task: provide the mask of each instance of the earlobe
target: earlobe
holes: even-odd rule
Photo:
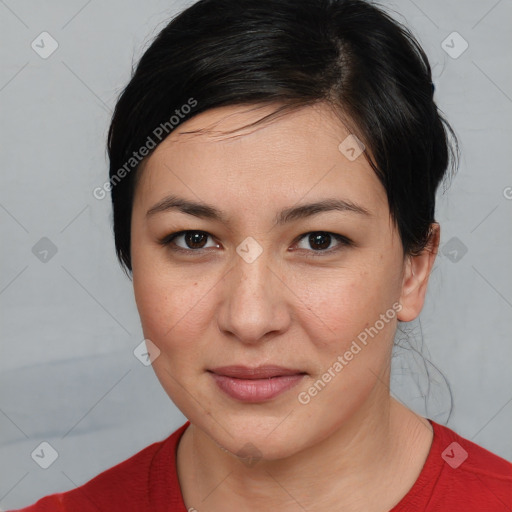
[[[440,240],[440,227],[438,223],[432,223],[430,233],[429,240],[425,248],[417,255],[407,255],[404,268],[400,301],[402,308],[398,316],[398,321],[407,322],[414,320],[420,313],[423,307],[429,278],[434,264],[438,249]]]

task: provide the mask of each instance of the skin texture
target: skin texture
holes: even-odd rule
[[[363,155],[351,162],[337,147],[350,134],[326,104],[305,107],[257,127],[225,134],[272,113],[275,106],[231,106],[209,110],[187,121],[160,144],[144,164],[133,204],[131,248],[135,297],[145,336],[161,351],[152,364],[165,391],[191,423],[178,447],[178,474],[186,506],[201,511],[234,510],[305,510],[388,511],[405,495],[418,477],[432,442],[431,425],[389,396],[390,356],[398,320],[411,321],[420,313],[439,242],[439,226],[434,223],[431,243],[420,256],[404,257],[399,234],[389,215],[385,191]],[[219,390],[207,369],[227,365],[260,366],[268,363],[308,372],[299,385],[265,403],[248,404],[232,399]],[[357,336],[399,302],[401,309],[307,405],[298,402],[298,393],[307,391],[350,346]],[[335,210],[274,227],[274,218],[282,209],[328,198],[346,199],[369,210],[371,217]],[[223,211],[228,223],[203,219],[174,210],[146,216],[147,211],[168,194],[210,204]],[[212,235],[196,246],[187,244],[183,235],[173,242],[190,253],[179,253],[157,242],[167,235],[184,230],[200,230]],[[339,234],[351,239],[354,245],[344,246],[334,238],[320,251],[302,235],[320,231]],[[249,264],[235,250],[248,237],[255,239],[263,252]],[[235,455],[242,450],[256,459],[251,463]]]

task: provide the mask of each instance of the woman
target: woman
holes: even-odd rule
[[[25,511],[199,511],[334,510],[371,512],[512,510],[512,464],[441,425],[417,415],[389,395],[390,360],[397,323],[411,321],[420,314],[440,239],[440,226],[435,220],[435,192],[457,154],[456,138],[434,104],[431,71],[426,55],[408,31],[377,8],[361,0],[199,0],[165,27],[144,55],[117,104],[109,133],[110,181],[95,194],[112,192],[116,253],[131,277],[150,359],[163,388],[189,421],[165,440],[154,444],[76,489],[41,499]]]

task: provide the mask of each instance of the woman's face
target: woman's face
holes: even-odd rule
[[[243,126],[274,110],[270,107],[231,106],[210,110],[190,119],[159,145],[144,166],[133,204],[131,243],[134,292],[145,336],[161,351],[152,364],[164,389],[187,418],[221,446],[234,454],[252,449],[267,460],[289,456],[326,438],[346,423],[375,409],[389,393],[386,386],[392,345],[404,291],[404,260],[399,235],[389,215],[386,193],[365,158],[341,144],[349,133],[326,106],[307,107],[253,128],[230,134],[222,133]],[[311,208],[290,212],[309,203],[343,201],[354,207],[350,209]],[[200,208],[165,207],[162,201],[170,195],[179,200],[209,206]],[[265,366],[286,368],[265,374],[246,375],[252,369]],[[163,246],[159,241],[179,231],[188,231]],[[241,370],[212,370],[231,366],[247,367]],[[209,128],[198,135],[181,132]]]

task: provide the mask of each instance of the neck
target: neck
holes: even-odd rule
[[[277,460],[261,460],[251,465],[245,465],[221,448],[205,433],[191,424],[184,434],[178,448],[178,475],[187,507],[214,512],[218,510],[240,510],[253,511],[279,509],[283,512],[294,510],[343,510],[348,512],[381,510],[390,510],[410,489],[420,472],[429,450],[432,438],[431,425],[391,398],[386,387],[379,384],[365,404],[347,421],[319,443],[283,459]]]

